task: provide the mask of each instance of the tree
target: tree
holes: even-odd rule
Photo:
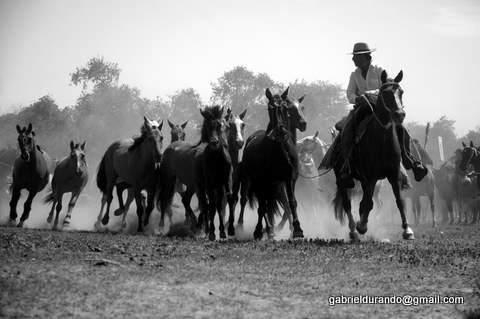
[[[103,87],[116,86],[118,81],[121,70],[118,67],[117,63],[105,61],[103,57],[95,57],[90,59],[85,67],[77,68],[75,70],[71,75],[71,82],[76,86],[81,84],[84,91],[86,90],[89,83],[91,83],[96,87]]]

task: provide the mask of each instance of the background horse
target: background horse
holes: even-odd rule
[[[403,76],[402,70],[393,80],[387,80],[387,74],[384,70],[381,75],[382,85],[380,89],[376,106],[369,103],[374,118],[369,123],[363,137],[353,149],[351,162],[353,177],[361,182],[363,194],[359,209],[360,217],[359,223],[355,223],[352,213],[350,197],[346,188],[338,181],[343,160],[337,161],[334,168],[337,179],[337,191],[334,201],[334,210],[336,219],[343,223],[345,212],[349,220],[350,238],[355,241],[359,240],[358,233],[362,234],[366,233],[369,213],[373,207],[373,202],[372,198],[377,181],[386,177],[391,185],[402,220],[403,239],[414,239],[414,234],[407,222],[402,195],[400,191],[400,169],[401,151],[397,135],[396,125],[402,123],[405,116],[402,99],[403,91],[399,84]]]
[[[54,211],[56,207],[56,213],[53,227],[54,231],[58,226],[59,215],[62,208],[62,198],[64,193],[71,192],[72,194],[68,207],[68,210],[63,222],[63,226],[69,226],[72,212],[78,198],[88,181],[88,171],[85,154],[85,142],[80,145],[70,141],[70,155],[65,158],[61,161],[56,166],[51,184],[53,189],[51,191],[44,200],[45,203],[52,203],[51,210],[47,219],[47,223],[51,223]]]
[[[16,207],[21,194],[21,189],[26,189],[29,193],[24,205],[24,210],[17,227],[23,227],[24,222],[28,219],[31,208],[32,201],[36,194],[42,190],[48,184],[50,172],[49,167],[50,158],[40,147],[36,145],[35,135],[30,122],[29,126],[22,129],[17,124],[16,128],[18,133],[17,141],[21,152],[20,156],[15,160],[12,177],[12,183],[11,187],[12,195],[10,203],[10,219],[9,224],[15,224],[17,216]]]
[[[186,136],[185,129],[186,125],[188,124],[188,120],[184,122],[184,123],[180,125],[176,125],[169,121],[168,119],[168,123],[171,129],[171,143],[172,143],[176,141],[184,141]]]
[[[294,238],[303,237],[303,232],[300,226],[296,210],[297,204],[295,196],[295,184],[298,177],[298,156],[296,148],[296,129],[298,125],[303,132],[307,127],[302,115],[300,123],[290,116],[293,107],[298,113],[299,103],[288,100],[288,87],[281,95],[272,95],[269,89],[265,90],[268,101],[269,124],[266,131],[257,131],[249,137],[246,144],[242,161],[242,185],[245,189],[251,206],[258,200],[258,222],[254,232],[254,239],[261,239],[263,232],[262,221],[265,217],[266,225],[266,230],[269,237],[273,237],[274,233],[273,224],[273,214],[278,211],[278,203],[283,203],[285,208],[291,211]],[[302,97],[299,102],[303,101]]]
[[[163,122],[151,121],[144,116],[144,123],[141,129],[141,136],[137,138],[118,141],[112,144],[105,153],[100,163],[97,175],[97,186],[103,193],[100,210],[95,227],[99,230],[103,230],[102,225],[107,225],[109,221],[109,212],[112,199],[112,193],[114,186],[120,182],[126,183],[132,190],[136,202],[137,208],[138,225],[137,230],[142,233],[144,228],[148,223],[150,214],[154,207],[154,200],[158,179],[156,172],[156,166],[161,160],[161,153],[163,137],[161,131]],[[140,192],[145,189],[147,192],[147,207],[145,208],[143,204],[143,196]],[[107,205],[105,214],[102,219],[103,210],[106,203]],[[125,213],[122,222],[122,228],[125,226]],[[145,219],[143,219],[145,209]]]
[[[420,198],[423,196],[427,196],[429,200],[432,217],[432,226],[435,227],[435,180],[432,169],[433,161],[425,150],[416,139],[413,139],[411,149],[416,158],[426,165],[428,172],[426,176],[420,181],[416,181],[411,170],[407,171],[408,176],[411,183],[411,188],[405,191],[404,192],[405,198],[410,198],[415,223],[417,226],[420,222],[421,216],[421,205]]]

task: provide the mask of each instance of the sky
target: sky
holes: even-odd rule
[[[405,72],[402,83],[407,120],[422,123],[438,120],[442,114],[456,121],[456,133],[460,136],[480,126],[480,110],[477,89],[480,67],[477,57],[480,50],[480,1],[450,0],[355,1],[291,0],[171,0],[167,1],[31,0],[0,0],[0,114],[31,104],[48,93],[61,107],[74,105],[82,88],[70,85],[70,74],[78,67],[84,66],[90,58],[102,56],[108,61],[117,62],[122,71],[119,82],[140,88],[142,96],[149,98],[166,97],[182,89],[191,87],[199,92],[204,102],[208,102],[211,94],[211,83],[236,66],[241,65],[256,73],[266,73],[273,79],[287,84],[296,80],[327,81],[346,87],[354,67],[350,54],[355,42],[366,42],[377,50],[373,55],[373,63],[381,66],[393,76],[401,70]]]

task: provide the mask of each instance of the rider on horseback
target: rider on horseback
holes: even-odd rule
[[[350,159],[354,144],[355,132],[358,125],[366,116],[371,113],[369,104],[375,104],[382,82],[380,77],[383,70],[381,67],[371,64],[371,53],[376,49],[370,49],[366,43],[355,43],[352,54],[353,56],[352,60],[357,68],[351,75],[347,90],[347,97],[349,102],[355,105],[348,115],[335,125],[336,129],[341,131],[341,150],[344,163],[340,172],[340,182],[348,188],[353,188],[354,186],[350,165]],[[401,148],[401,153],[403,166],[407,169],[412,169],[416,180],[419,181],[427,174],[427,169],[421,162],[413,157],[410,151],[410,137],[405,128],[401,125],[397,125],[396,129]],[[408,180],[404,172],[401,169],[403,183],[408,186]]]

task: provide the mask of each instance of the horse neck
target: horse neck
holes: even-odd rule
[[[234,141],[230,140],[228,142],[228,150],[232,164],[235,168],[238,165],[239,161],[239,150],[235,145]]]

